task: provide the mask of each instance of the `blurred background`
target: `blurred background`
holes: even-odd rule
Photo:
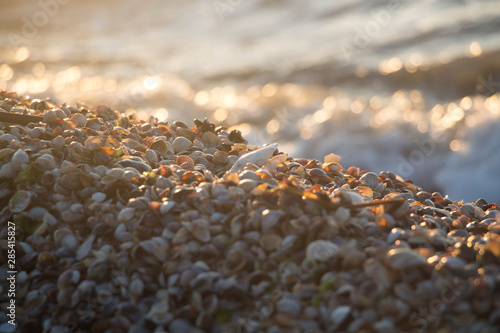
[[[0,14],[0,88],[36,97],[51,97],[61,103],[107,104],[122,112],[137,112],[146,121],[151,114],[160,119],[181,120],[192,125],[192,118],[205,118],[222,125],[240,129],[252,145],[279,142],[279,149],[295,157],[315,158],[322,161],[324,155],[333,152],[341,156],[344,168],[354,165],[373,172],[389,170],[415,182],[430,191],[439,191],[454,200],[473,201],[480,197],[500,204],[500,5],[498,0],[383,1],[217,0],[194,1],[190,0],[109,1],[46,0],[32,1],[2,0]]]

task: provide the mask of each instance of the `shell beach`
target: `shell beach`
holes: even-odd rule
[[[0,198],[1,254],[2,271],[7,271],[8,224],[15,223],[16,275],[16,327],[10,327],[6,313],[0,314],[0,331],[7,332],[260,332],[497,332],[500,322],[500,206],[479,198],[471,203],[453,201],[444,193],[431,192],[391,172],[376,173],[343,164],[334,151],[319,160],[290,156],[273,143],[260,147],[249,144],[238,130],[229,130],[203,119],[190,124],[173,120],[162,122],[153,117],[143,122],[137,116],[121,114],[105,105],[92,106],[59,104],[52,100],[33,99],[0,90]],[[8,304],[8,282],[2,275],[0,301],[3,310]]]

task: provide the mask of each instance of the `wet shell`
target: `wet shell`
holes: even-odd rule
[[[9,204],[10,211],[15,213],[19,213],[26,210],[30,204],[32,196],[30,192],[22,190],[20,191],[19,191],[10,199]]]
[[[172,147],[175,153],[184,152],[182,151],[187,151],[192,144],[190,140],[184,137],[178,137],[173,141],[172,146]]]

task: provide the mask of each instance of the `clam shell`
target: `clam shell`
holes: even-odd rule
[[[219,142],[219,138],[215,133],[211,132],[205,132],[201,137],[203,142],[205,146],[214,146]]]
[[[188,156],[184,155],[179,155],[176,160],[176,164],[182,167],[183,169],[188,170],[194,170],[194,164],[195,166],[193,159]]]
[[[360,177],[360,181],[364,182],[366,185],[372,188],[374,188],[380,183],[380,179],[379,178],[375,173],[371,172],[367,172],[367,173]]]
[[[177,153],[188,150],[190,148],[192,144],[190,140],[184,137],[178,137],[173,141],[172,146],[172,147],[175,153]]]
[[[85,148],[88,150],[94,150],[102,146],[102,141],[100,137],[98,136],[90,136],[85,142]]]
[[[23,150],[19,149],[12,157],[11,162],[12,168],[17,171],[21,170],[22,166],[28,164],[29,162],[29,157],[27,153]]]
[[[339,247],[335,244],[329,241],[323,240],[317,240],[310,243],[307,247],[306,252],[307,256],[311,257],[318,261],[327,261],[338,255],[339,251],[340,251]]]
[[[87,123],[87,118],[83,115],[79,113],[76,113],[69,118],[76,123],[78,127],[85,127],[85,126]]]
[[[10,211],[15,213],[19,213],[26,210],[29,205],[30,205],[32,196],[30,192],[22,190],[15,193],[11,199],[10,198],[9,205]]]
[[[224,165],[228,162],[228,156],[227,152],[223,151],[218,151],[213,154],[213,161],[219,164]]]
[[[246,265],[248,260],[245,255],[238,251],[231,251],[227,256],[222,269],[223,274],[227,276],[230,276],[237,273],[243,269]]]
[[[421,255],[415,252],[408,248],[398,248],[394,249],[391,249],[386,255],[385,259],[387,264],[393,269],[402,269],[420,266],[425,266],[427,263],[426,259]]]

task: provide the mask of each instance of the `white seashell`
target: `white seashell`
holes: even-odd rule
[[[134,208],[126,207],[127,208],[123,208],[118,215],[117,220],[122,223],[125,222],[129,221],[134,216],[135,210]]]
[[[341,157],[340,156],[333,153],[330,154],[325,156],[324,158],[324,162],[327,163],[339,163],[341,161]]]
[[[275,170],[279,165],[284,164],[288,157],[286,154],[282,154],[274,156],[266,163],[265,162],[265,166],[271,168],[271,170]]]
[[[53,156],[48,154],[44,154],[40,156],[35,160],[35,166],[38,170],[43,171],[48,171],[52,170],[57,167],[57,164]]]
[[[79,261],[86,257],[90,251],[90,250],[95,239],[95,235],[93,234],[91,234],[79,247],[76,253],[75,259]]]
[[[100,192],[95,192],[91,197],[91,198],[94,202],[99,203],[103,202],[106,198],[106,195],[104,193]]]
[[[0,169],[0,177],[3,178],[12,178],[16,176],[17,175],[11,163],[6,163],[8,164],[4,164]]]
[[[184,137],[178,137],[173,141],[172,146],[173,148],[175,153],[177,153],[188,150],[191,145],[192,144],[190,140]]]
[[[152,149],[147,149],[145,153],[145,156],[148,162],[151,163],[157,163],[158,161],[158,157],[155,151],[151,150]]]
[[[12,167],[15,171],[19,171],[21,170],[23,165],[25,165],[29,163],[29,156],[24,150],[20,149],[12,156],[11,163]]]
[[[48,110],[50,111],[46,111],[43,116],[43,122],[46,123],[57,121],[59,118],[57,114],[54,110]]]
[[[339,247],[335,244],[329,241],[323,240],[318,240],[312,242],[308,245],[306,250],[307,256],[311,257],[318,261],[326,261],[336,256],[339,252]]]
[[[61,150],[63,149],[65,144],[65,140],[64,137],[60,136],[58,136],[53,139],[52,140],[52,144],[53,148],[57,150]]]
[[[22,190],[15,193],[11,199],[10,198],[9,205],[10,211],[15,213],[19,213],[23,211],[30,205],[31,201],[31,193],[27,191]]]
[[[230,170],[232,172],[239,172],[245,167],[247,163],[252,163],[261,166],[265,164],[272,156],[275,150],[276,150],[279,144],[275,143],[265,147],[255,150],[244,155],[239,158],[234,164]]]

